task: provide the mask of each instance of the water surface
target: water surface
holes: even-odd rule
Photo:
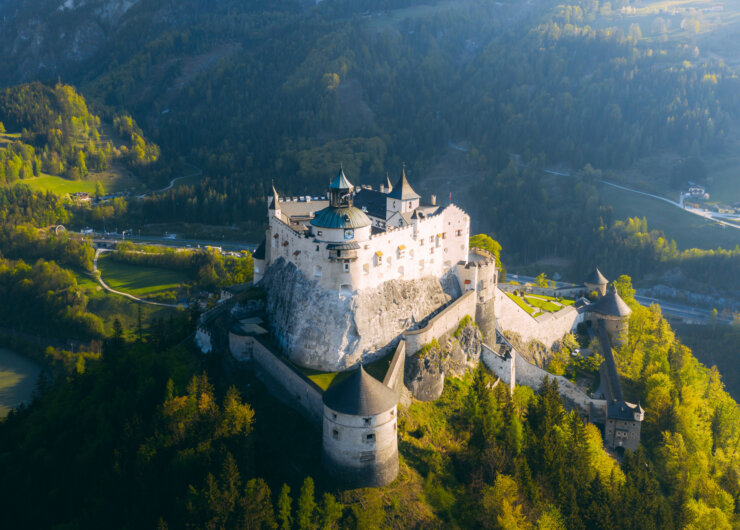
[[[30,400],[41,370],[41,365],[23,356],[5,348],[0,348],[0,418],[4,418],[10,410]]]

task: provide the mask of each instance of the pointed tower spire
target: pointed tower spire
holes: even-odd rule
[[[390,193],[392,191],[393,187],[389,178],[389,174],[387,171],[386,178],[386,193]]]
[[[388,197],[403,200],[419,199],[420,197],[413,189],[408,182],[405,171],[405,162],[402,167],[402,171],[398,181],[397,182]]]
[[[280,209],[279,204],[279,196],[274,185],[274,181],[272,181],[272,201],[269,207],[269,208],[274,210],[278,210]]]

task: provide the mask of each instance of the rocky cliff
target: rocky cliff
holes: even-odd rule
[[[462,376],[467,370],[475,367],[480,359],[483,340],[483,336],[475,324],[470,323],[459,330],[457,338],[453,335],[441,338],[437,343],[426,351],[420,352],[406,359],[404,378],[405,385],[411,392],[414,398],[423,401],[432,401],[439,398],[444,388],[444,381],[446,376]]]
[[[455,281],[441,281],[435,278],[407,281],[391,280],[378,287],[347,294],[322,289],[315,282],[305,278],[295,266],[280,259],[269,267],[261,283],[267,294],[266,312],[273,338],[287,357],[298,365],[324,371],[346,370],[362,360],[367,362],[389,353],[395,346],[402,332],[418,323],[459,293],[453,292],[457,287]]]

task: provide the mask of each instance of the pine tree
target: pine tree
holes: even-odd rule
[[[281,530],[291,530],[292,526],[292,500],[290,496],[290,487],[286,484],[284,484],[281,490],[278,500],[278,518]]]
[[[329,493],[324,493],[321,505],[319,508],[320,526],[321,530],[330,530],[338,527],[338,523],[342,516],[343,510],[343,505],[337,501],[333,495]]]
[[[316,509],[314,481],[311,477],[306,477],[301,488],[297,509],[296,519],[300,530],[308,530],[314,527],[314,513]]]

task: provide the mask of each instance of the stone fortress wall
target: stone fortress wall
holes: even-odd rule
[[[496,320],[501,329],[518,333],[524,344],[533,340],[539,341],[549,349],[566,334],[574,330],[578,323],[583,322],[585,315],[579,312],[572,306],[566,307],[555,313],[546,313],[534,318],[508,297],[504,291],[497,287],[495,294],[495,310]]]
[[[472,290],[466,292],[439,313],[430,319],[428,323],[423,328],[404,332],[406,355],[409,356],[416,354],[424,345],[429,343],[434,339],[442,336],[457,328],[461,320],[467,315],[474,319],[476,308],[476,292]]]
[[[591,398],[574,384],[563,376],[556,376],[530,363],[517,351],[513,349],[505,355],[500,355],[484,344],[481,359],[485,366],[505,383],[512,386],[512,374],[515,378],[515,384],[527,386],[535,390],[539,388],[546,377],[557,379],[562,399],[567,410],[577,409],[584,417],[591,418],[594,411],[603,411],[606,406],[606,401]]]
[[[259,338],[237,334],[232,331],[229,335],[229,342],[231,353],[238,362],[252,362],[258,377],[267,387],[271,394],[285,404],[295,409],[303,415],[307,420],[318,428],[322,426],[323,416],[322,389],[301,373],[271,351]]]

